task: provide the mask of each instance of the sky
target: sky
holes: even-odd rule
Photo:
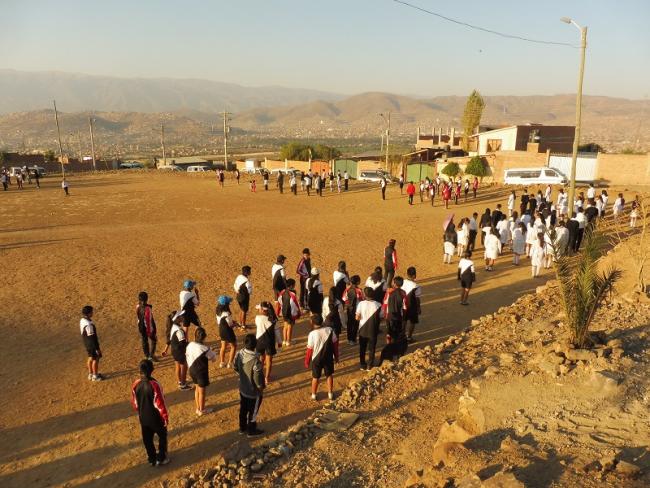
[[[0,68],[34,71],[60,71],[131,78],[140,77],[198,78],[256,86],[271,85],[315,89],[344,94],[378,91],[421,96],[467,95],[474,87],[486,95],[522,95],[576,93],[579,48],[539,44],[504,38],[458,25],[389,0],[228,0],[92,0],[0,0]],[[521,0],[465,0],[461,2],[433,0],[407,0],[416,5],[468,23],[513,35],[579,45],[579,30],[558,20],[564,15],[589,28],[584,93],[640,99],[650,97],[650,0],[548,0],[533,3]]]

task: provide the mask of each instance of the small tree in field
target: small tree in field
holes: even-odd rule
[[[467,165],[465,169],[465,174],[467,174],[479,177],[482,180],[488,173],[488,168],[483,158],[479,156],[474,156]]]
[[[573,258],[566,255],[561,255],[557,258],[556,273],[560,286],[562,304],[566,319],[571,334],[570,341],[578,348],[582,348],[588,345],[588,331],[596,311],[599,305],[621,276],[621,270],[611,266],[602,273],[598,273],[598,261],[602,254],[600,234],[592,227],[585,229],[584,240],[584,246],[580,253]]]
[[[455,177],[456,176],[460,173],[460,166],[455,162],[449,162],[441,171],[441,172],[451,178]]]

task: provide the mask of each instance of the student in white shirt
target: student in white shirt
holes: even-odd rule
[[[338,339],[332,328],[323,325],[323,320],[321,316],[314,314],[311,318],[311,322],[313,329],[308,336],[306,353],[304,362],[306,368],[311,368],[312,372],[311,395],[311,400],[316,400],[319,380],[324,372],[326,379],[329,400],[333,400],[334,363],[339,361],[339,354]]]
[[[589,186],[587,192],[587,198],[590,199],[594,199],[595,197],[596,191],[594,187],[593,183],[589,183]]]
[[[514,190],[513,190],[510,195],[508,199],[507,207],[508,209],[508,217],[511,217],[513,213],[515,206],[516,198],[516,194]]]
[[[462,290],[461,293],[461,298],[460,305],[469,305],[468,298],[473,282],[476,280],[474,264],[471,259],[472,251],[466,251],[459,262],[458,271],[458,279],[460,282]]]
[[[195,331],[195,340],[188,344],[186,350],[186,359],[191,378],[195,384],[195,404],[196,408],[195,412],[198,417],[212,412],[213,408],[205,408],[205,388],[210,384],[209,377],[209,361],[214,362],[217,357],[216,353],[203,342],[207,336],[205,329],[198,327]]]
[[[383,317],[383,309],[380,303],[373,299],[373,289],[367,286],[364,290],[365,299],[358,303],[356,309],[356,318],[359,322],[359,343],[360,365],[361,370],[372,369],[375,364],[375,354],[377,339],[379,332],[380,324]],[[368,361],[366,361],[366,351],[368,354]]]
[[[421,313],[421,297],[422,293],[421,288],[416,281],[417,276],[415,267],[409,267],[407,270],[407,279],[404,279],[401,289],[406,295],[407,308],[404,314],[404,320],[407,331],[407,340],[410,344],[414,341],[413,336],[415,326],[419,321],[419,316]]]
[[[486,233],[484,247],[485,245],[485,257],[486,271],[492,271],[496,260],[501,252],[501,243],[499,238],[495,234],[491,227],[486,227]]]
[[[242,271],[240,275],[238,275],[234,283],[233,287],[236,294],[236,300],[240,309],[240,318],[239,322],[242,327],[246,328],[246,319],[250,304],[250,300],[253,290],[250,280],[251,270],[250,266],[247,265],[242,267]]]

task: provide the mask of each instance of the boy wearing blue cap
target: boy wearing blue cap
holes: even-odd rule
[[[193,324],[201,328],[201,322],[194,308],[200,305],[199,296],[199,290],[195,287],[196,282],[188,279],[183,282],[183,290],[179,293],[180,308],[183,312],[184,328],[186,335],[190,325]]]
[[[216,319],[218,327],[221,344],[220,351],[220,368],[226,367],[231,368],[233,364],[237,348],[237,341],[234,328],[240,326],[233,319],[230,309],[231,297],[224,295],[218,297],[216,309]],[[225,361],[226,351],[227,346],[231,346],[227,364]]]

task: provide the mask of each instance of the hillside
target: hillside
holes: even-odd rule
[[[247,87],[235,84],[196,79],[151,78],[122,78],[58,72],[26,72],[0,69],[0,114],[14,112],[38,110],[52,107],[52,100],[56,99],[59,107],[66,111],[81,111],[90,110],[113,111],[160,112],[186,109],[213,112],[225,110],[240,111],[255,107],[297,104],[315,100],[336,100],[340,95],[314,90],[286,88],[273,86]]]
[[[373,92],[353,96],[340,100],[314,100],[304,103],[237,111],[233,113],[231,134],[234,145],[246,146],[263,139],[271,147],[288,138],[313,138],[347,140],[366,139],[379,141],[381,133],[385,130],[385,122],[379,114],[391,111],[391,134],[394,141],[413,143],[417,126],[427,133],[434,127],[459,127],[466,98],[456,96],[421,99],[391,94]],[[223,133],[220,116],[212,111],[183,108],[176,110],[153,113],[128,111],[94,111],[98,152],[121,154],[135,151],[152,153],[160,149],[160,124],[165,123],[167,145],[179,154],[212,151],[221,146]],[[626,148],[650,149],[650,126],[645,122],[650,106],[650,102],[606,97],[585,96],[584,100],[582,142],[598,142],[608,150],[614,151]],[[482,123],[500,125],[534,123],[574,125],[575,110],[573,94],[549,96],[487,96]],[[0,115],[0,149],[55,149],[56,134],[52,109]],[[60,116],[63,145],[70,144],[73,152],[78,151],[77,131],[81,131],[82,147],[87,148],[88,117],[90,112],[68,112],[64,109]]]

